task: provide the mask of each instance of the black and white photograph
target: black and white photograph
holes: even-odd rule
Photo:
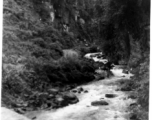
[[[152,100],[150,94],[150,66],[150,20],[151,0],[2,0],[2,31],[1,64],[1,120],[150,120],[150,105]]]

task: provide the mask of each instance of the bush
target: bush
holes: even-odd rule
[[[92,45],[89,49],[90,53],[100,52],[98,50],[98,46],[94,45]]]
[[[137,86],[136,87],[133,92],[136,95],[138,106],[130,109],[133,109],[133,113],[136,114],[138,119],[141,120],[148,120],[148,116],[149,96],[149,51],[145,51],[143,52],[140,48],[140,46],[138,42],[134,42],[133,45],[132,53],[130,57],[131,57],[129,63],[129,67],[133,69],[132,70],[131,72],[135,75],[134,76],[131,81],[132,81],[133,86]]]
[[[46,59],[45,57],[41,55],[41,57],[28,56],[28,58],[26,58],[22,64],[22,69],[17,69],[20,68],[15,66],[10,67],[6,67],[6,65],[3,69],[3,75],[2,90],[3,100],[2,98],[3,105],[8,105],[12,106],[17,103],[15,101],[20,98],[20,99],[24,101],[28,100],[23,96],[26,95],[29,97],[32,95],[36,92],[40,93],[43,92],[47,92],[49,88],[60,84],[61,82],[62,86],[60,87],[64,87],[68,84],[79,84],[90,81],[94,79],[93,73],[95,69],[91,66],[89,62],[79,58],[76,59],[71,57],[62,57],[61,59],[57,60]],[[14,97],[19,96],[16,98]]]

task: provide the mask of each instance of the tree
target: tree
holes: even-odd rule
[[[126,57],[127,61],[129,60],[131,47],[130,46],[130,36],[134,37],[133,38],[133,39],[138,40],[140,39],[143,31],[142,32],[142,27],[145,23],[145,18],[147,18],[148,16],[145,17],[144,13],[145,9],[143,5],[142,7],[139,3],[141,1],[137,0],[106,0],[108,1],[103,1],[104,11],[104,22],[106,27],[105,28],[106,32],[105,39],[117,39],[117,42],[123,42],[125,47],[126,53]],[[150,10],[145,10],[148,12],[151,10],[149,9]],[[149,2],[149,0],[146,1]]]

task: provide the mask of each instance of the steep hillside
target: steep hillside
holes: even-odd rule
[[[98,63],[94,63],[90,60],[85,60],[84,55],[88,53],[103,52],[105,58],[107,58],[111,63],[123,65],[127,65],[127,69],[135,75],[132,78],[131,82],[124,82],[122,87],[129,89],[133,92],[133,98],[136,98],[139,106],[133,107],[133,113],[137,114],[138,118],[147,119],[149,92],[149,72],[150,28],[150,0],[81,0],[4,0],[3,11],[3,51],[2,58],[3,62],[2,71],[2,106],[14,109],[19,112],[23,111],[24,108],[35,110],[35,109],[52,108],[62,107],[53,101],[55,98],[51,99],[51,103],[44,104],[40,98],[47,97],[50,90],[57,91],[59,95],[64,94],[79,84],[85,83],[95,79],[94,72],[99,66],[101,68],[105,65]],[[110,68],[102,68],[106,70]],[[78,102],[77,100],[73,102]]]
[[[45,5],[41,2],[32,1],[26,0],[4,0],[4,22],[3,45],[3,74],[2,87],[3,85],[2,92],[2,105],[9,107],[15,106],[22,101],[27,102],[30,97],[37,92],[46,92],[50,88],[56,85],[56,84],[60,86],[59,84],[60,82],[63,87],[67,84],[72,84],[70,83],[76,84],[92,80],[94,79],[93,74],[92,74],[94,70],[93,66],[89,65],[89,62],[85,61],[81,58],[75,58],[75,56],[71,56],[63,57],[63,49],[68,49],[73,47],[77,45],[75,42],[74,38],[70,33],[58,30],[49,22],[47,20],[50,19],[45,16],[41,16],[40,12],[46,12]],[[41,17],[47,18],[41,21]]]

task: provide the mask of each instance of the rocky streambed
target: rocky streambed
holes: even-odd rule
[[[24,114],[23,119],[12,113],[11,114],[7,114],[7,118],[15,118],[11,120],[24,120],[26,115],[27,119],[35,120],[128,120],[130,116],[129,117],[129,112],[128,107],[135,101],[128,97],[128,93],[123,91],[118,91],[119,87],[120,87],[118,83],[120,81],[129,80],[130,76],[133,76],[129,73],[124,73],[122,68],[121,67],[123,66],[115,66],[111,71],[113,75],[113,76],[102,79],[97,81],[93,81],[84,85],[81,85],[69,91],[63,95],[61,96],[57,96],[56,99],[62,108],[50,109],[46,110],[41,110],[31,111]],[[102,56],[93,56],[96,54],[93,54],[92,58],[96,57],[96,62],[98,62],[97,59],[105,62],[104,64],[108,63],[107,62],[106,60],[102,60]],[[6,116],[7,111],[6,109],[2,110],[2,116]],[[103,74],[103,69],[102,71],[99,67],[98,72],[99,75]],[[53,90],[49,90],[52,94],[58,91]]]
[[[76,104],[72,104],[68,106],[54,110],[46,111],[35,111],[27,113],[26,116],[30,118],[30,119],[43,120],[128,120],[129,118],[129,113],[128,108],[130,104],[134,102],[135,101],[129,98],[128,99],[128,94],[126,92],[120,91],[116,91],[119,87],[117,83],[118,81],[129,80],[130,75],[132,74],[126,74],[122,73],[122,69],[116,68],[115,67],[112,71],[115,76],[111,77],[112,78],[107,78],[103,80],[91,82],[86,85],[78,86],[79,87],[72,90],[71,89],[71,93],[75,91],[75,95],[77,96],[79,100]],[[83,92],[78,92],[81,91],[80,87]]]

